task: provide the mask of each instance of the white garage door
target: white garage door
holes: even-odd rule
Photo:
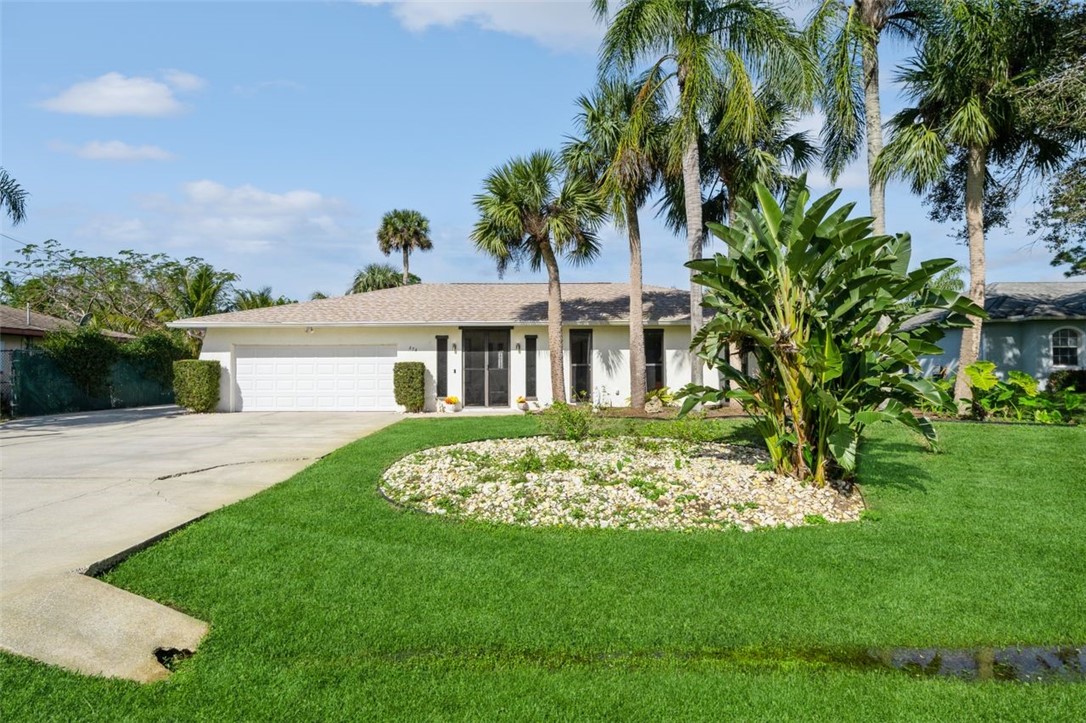
[[[394,411],[399,408],[395,402],[393,388],[393,366],[397,353],[394,346],[349,346],[305,347],[239,347],[235,350],[237,382],[240,392],[239,407],[241,411]]]

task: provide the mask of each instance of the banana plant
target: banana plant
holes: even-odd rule
[[[767,446],[776,470],[819,485],[854,478],[860,440],[866,425],[883,422],[903,424],[934,444],[937,436],[929,420],[910,411],[924,402],[939,409],[951,402],[945,390],[919,374],[919,356],[942,353],[936,343],[949,328],[968,326],[968,316],[985,313],[966,297],[931,282],[955,262],[951,259],[927,260],[910,271],[911,242],[908,234],[875,235],[872,217],[850,218],[854,203],[835,208],[839,189],[812,202],[803,176],[790,187],[781,205],[766,187],[756,187],[757,206],[741,200],[734,225],[709,224],[711,232],[725,243],[729,252],[689,262],[696,282],[705,288],[703,305],[712,316],[692,341],[692,349],[731,383],[726,389],[690,385],[683,390],[683,414],[700,404],[735,398],[752,417]],[[757,373],[747,373],[728,364],[726,350],[729,343],[753,355]]]

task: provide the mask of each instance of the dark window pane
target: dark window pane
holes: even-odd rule
[[[525,396],[531,398],[535,398],[537,393],[536,376],[537,354],[537,337],[533,335],[525,337],[525,371],[526,375]]]
[[[448,336],[436,336],[437,346],[437,362],[436,393],[437,397],[444,397],[448,395],[447,386],[448,346]]]
[[[1053,333],[1052,340],[1052,361],[1054,365],[1065,366],[1079,366],[1079,352],[1080,336],[1078,332],[1072,329],[1061,329]]]
[[[645,329],[646,385],[648,392],[666,386],[664,357],[664,331],[660,329]]]
[[[571,330],[570,335],[571,357],[571,388],[573,401],[590,400],[592,393],[591,364],[591,352],[592,334],[591,330]]]

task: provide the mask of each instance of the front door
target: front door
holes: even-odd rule
[[[464,350],[464,406],[509,406],[509,352],[510,332],[506,330],[482,329],[463,330],[462,339]]]

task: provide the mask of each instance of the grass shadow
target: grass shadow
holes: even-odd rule
[[[902,442],[874,439],[866,439],[860,449],[857,474],[859,482],[864,487],[878,489],[895,489],[903,491],[913,491],[928,494],[927,484],[933,480],[930,472],[921,466],[905,461],[910,456],[914,456],[923,443],[910,444]]]

